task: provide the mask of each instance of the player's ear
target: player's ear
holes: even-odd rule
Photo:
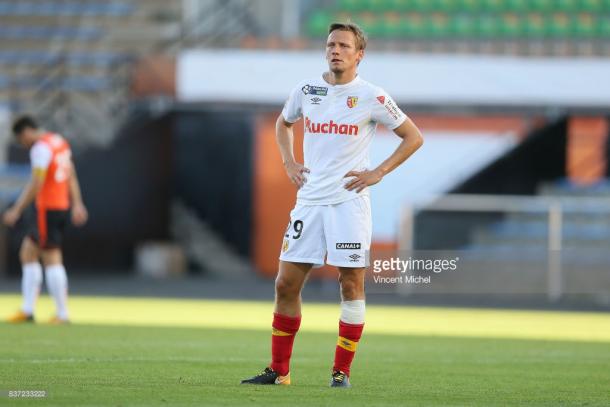
[[[357,63],[359,64],[362,60],[364,57],[364,49],[359,49],[357,53],[358,54],[357,59]]]

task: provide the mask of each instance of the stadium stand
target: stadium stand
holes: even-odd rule
[[[337,0],[329,7],[312,11],[304,22],[306,33],[312,38],[326,37],[328,24],[333,21],[344,21],[349,19],[358,23],[367,31],[373,40],[391,40],[404,43],[407,48],[421,45],[432,40],[442,40],[441,49],[445,51],[460,50],[459,42],[466,42],[466,46],[492,42],[495,47],[469,47],[467,51],[477,51],[506,52],[509,44],[523,46],[518,52],[535,54],[599,54],[608,55],[609,49],[606,43],[610,36],[610,0],[562,0],[558,1],[546,0],[379,0]],[[427,44],[429,49],[439,49],[439,44]]]
[[[607,281],[607,265],[610,260],[610,255],[606,249],[610,243],[610,214],[606,204],[610,195],[610,188],[606,180],[588,186],[578,185],[568,180],[560,180],[541,187],[537,197],[541,199],[554,199],[561,203],[562,210],[561,221],[561,239],[562,287],[567,294],[582,293],[595,287],[595,282]],[[542,271],[546,269],[552,255],[547,250],[550,238],[549,215],[538,207],[517,212],[507,213],[502,220],[485,227],[481,227],[474,233],[472,243],[464,248],[471,254],[471,260],[478,258],[478,264],[484,267],[490,263],[497,265],[497,269],[518,273],[522,270]],[[587,273],[588,282],[582,279],[583,273]]]
[[[9,1],[0,2],[0,14],[8,16],[88,16],[96,17],[105,16],[126,16],[132,14],[135,10],[134,5],[124,2],[111,1],[107,2],[100,1],[94,2],[58,1],[21,1],[17,2]]]
[[[587,198],[574,205],[569,202],[565,204],[562,230],[563,244],[566,249],[585,248],[589,249],[607,247],[610,242],[610,214],[607,207],[600,204],[597,198],[610,198],[610,184],[605,180],[586,186],[575,184],[569,180],[565,179],[541,186],[539,196],[545,198]],[[531,248],[538,246],[541,253],[546,248],[549,234],[548,217],[545,213],[512,213],[503,220],[477,232],[474,241],[477,248],[495,249],[504,248],[513,248],[518,245]]]
[[[106,144],[112,139],[127,113],[132,67],[141,56],[147,55],[161,43],[170,40],[178,33],[181,15],[180,2],[148,1],[81,1],[49,0],[45,1],[0,1],[0,103],[7,103],[13,111],[30,111],[40,116],[51,127],[60,129],[77,144]]]
[[[80,41],[93,41],[99,39],[103,33],[99,28],[80,27],[54,27],[36,26],[14,25],[0,27],[0,38],[5,39],[46,39],[44,40],[59,38],[72,39],[76,39]]]

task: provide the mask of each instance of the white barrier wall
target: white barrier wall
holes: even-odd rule
[[[401,104],[417,104],[451,106],[493,106],[610,108],[610,59],[546,59],[482,56],[422,55],[368,52],[359,70],[363,78],[383,87]],[[321,74],[327,67],[322,49],[318,51],[299,51],[197,50],[184,51],[178,58],[177,77],[177,98],[183,102],[240,102],[282,105],[290,90],[301,80]]]

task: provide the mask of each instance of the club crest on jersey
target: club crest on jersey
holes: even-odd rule
[[[347,99],[347,104],[348,108],[352,108],[356,106],[358,102],[358,97],[356,96],[348,96]]]
[[[283,242],[282,247],[282,252],[286,252],[288,250],[289,246],[289,240],[285,239]]]
[[[305,95],[312,94],[310,95],[323,96],[327,96],[327,94],[328,88],[326,87],[317,86],[313,85],[306,85],[302,87],[302,91]]]

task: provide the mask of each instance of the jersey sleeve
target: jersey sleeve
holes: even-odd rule
[[[30,151],[30,157],[31,165],[33,169],[42,169],[46,170],[49,166],[51,162],[52,156],[52,152],[50,147],[43,143],[39,142],[34,144]]]
[[[296,86],[291,92],[288,99],[285,104],[282,111],[282,115],[285,120],[290,123],[294,123],[302,117],[302,91],[301,86]]]
[[[392,98],[381,88],[377,88],[374,95],[373,106],[371,115],[373,120],[374,121],[382,124],[391,130],[393,130],[400,126],[407,118],[406,114],[400,110]]]

